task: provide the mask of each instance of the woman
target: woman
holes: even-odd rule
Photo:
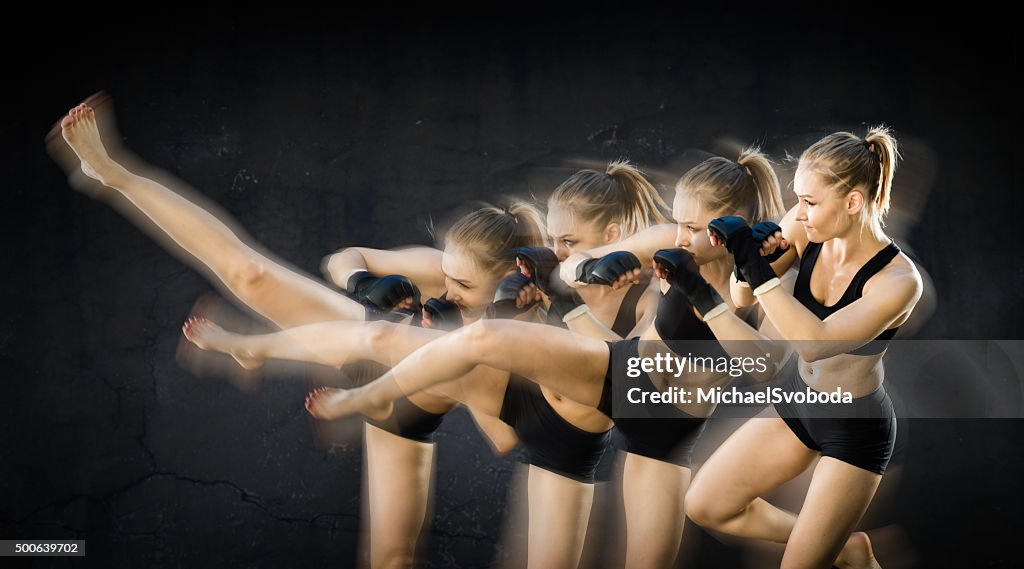
[[[326,320],[344,320],[365,339],[364,346],[375,346],[374,341],[387,335],[394,350],[378,352],[376,360],[391,365],[411,350],[438,336],[434,331],[395,326],[388,322],[362,323],[367,312],[363,306],[277,263],[242,242],[225,224],[199,207],[157,183],[133,174],[109,158],[101,143],[92,109],[83,104],[71,111],[61,124],[63,136],[81,160],[82,171],[125,196],[180,246],[197,259],[202,269],[208,269],[242,302],[282,327]],[[466,250],[433,255],[448,274],[450,295],[459,306],[470,310],[469,317],[479,316],[481,310],[468,299],[493,296],[495,278],[480,278],[480,269],[494,259],[481,262],[470,253],[479,245],[480,231],[467,231],[461,246]],[[538,473],[536,495],[538,518],[559,528],[562,522],[585,529],[586,524],[573,523],[586,508],[587,487],[573,480],[561,480]],[[404,565],[411,562],[411,546],[422,525],[422,515],[403,505],[403,493],[385,497],[408,514],[400,525],[393,521],[402,514],[372,517],[386,520],[397,551],[371,544],[372,552],[385,552],[374,560],[374,565]],[[587,410],[584,417],[564,417],[571,404],[566,402],[554,411],[552,402],[536,393],[527,393],[518,399],[547,410],[557,418],[556,427],[587,440],[592,455],[600,456],[607,431],[606,420]],[[563,564],[562,554],[579,558],[573,547],[560,547],[561,535],[540,523],[531,525],[531,534],[537,526],[537,564]],[[503,260],[509,274],[515,270],[510,258],[501,255],[527,243],[511,240],[503,242],[495,256]],[[253,366],[254,360],[238,353],[240,363]],[[520,226],[518,217],[506,210],[501,213]],[[374,416],[382,421],[392,415],[390,406],[388,412]],[[418,467],[419,481],[430,469]],[[361,275],[355,284],[373,276]],[[448,245],[459,248],[458,238]],[[506,431],[498,439],[508,440]],[[522,416],[531,419],[529,409]],[[548,510],[553,515],[539,516]],[[505,373],[503,383],[510,383]],[[557,459],[556,452],[547,457]],[[423,487],[413,484],[413,490]]]
[[[187,252],[185,259],[245,305],[283,329],[323,321],[345,320],[379,329],[376,323],[363,323],[368,315],[377,317],[394,306],[369,306],[337,292],[271,258],[245,242],[217,216],[156,181],[136,175],[110,158],[101,140],[94,109],[83,102],[60,121],[62,136],[79,158],[82,173],[121,194],[156,225],[161,233]],[[380,417],[379,427],[366,426],[370,480],[371,566],[376,567],[402,567],[411,565],[427,511],[434,448],[429,440],[441,412],[451,408],[455,403],[434,397],[421,405],[403,400],[395,417]],[[516,270],[513,260],[506,259],[503,267],[486,265],[486,259],[497,251],[544,243],[543,222],[536,211],[523,203],[506,209],[482,208],[456,223],[447,253],[427,248],[397,253],[379,252],[374,258],[376,270],[387,269],[387,262],[405,268],[429,267],[415,273],[426,292],[440,296],[446,282],[454,300],[467,310],[469,320],[489,303],[500,280]],[[515,439],[505,426],[484,416],[475,418],[499,451],[515,445]],[[246,368],[260,363],[240,352],[235,357]],[[457,278],[449,280],[440,267],[445,263]],[[412,298],[396,297],[395,305],[409,306]],[[391,436],[384,428],[406,433],[408,438]],[[466,284],[477,293],[461,293]],[[397,288],[401,292],[408,281],[399,281]]]
[[[488,412],[514,425],[530,453],[530,532],[528,556],[532,565],[575,564],[579,558],[593,491],[594,471],[607,440],[608,419],[590,407],[583,406],[549,389],[533,387],[519,378],[505,376],[476,381],[493,387],[476,390],[469,405],[481,416]],[[657,222],[667,219],[659,212],[663,204],[655,189],[636,169],[624,162],[612,162],[605,172],[586,170],[577,172],[557,188],[549,201],[548,226],[560,257],[579,247],[588,248],[617,241],[649,226],[652,211]],[[186,325],[186,336],[205,349],[226,351],[245,361],[254,362],[271,357],[312,360],[336,366],[351,358],[362,357],[395,361],[407,352],[378,341],[365,351],[338,348],[352,342],[337,342],[314,326],[270,335],[244,337],[227,333],[207,321],[192,321]],[[643,329],[653,320],[658,294],[642,285],[593,288],[585,294],[593,309],[583,320],[588,320],[585,333],[618,337]],[[327,268],[343,282],[360,260],[340,260],[340,255],[332,258]],[[580,500],[568,499],[559,511],[578,512],[575,520],[552,515],[556,509],[547,504],[561,503],[560,495],[576,496]],[[520,285],[515,296],[521,306],[529,303],[535,295]],[[379,262],[372,251],[358,249],[367,266]],[[397,258],[389,267],[378,266],[381,273],[401,265]],[[456,298],[462,303],[466,293],[456,290]],[[557,543],[570,536],[568,549]],[[565,552],[568,558],[551,557]],[[583,426],[581,434],[572,430]],[[412,395],[414,400],[425,392]]]
[[[477,368],[495,368],[532,380],[582,405],[592,407],[605,417],[611,415],[610,385],[617,366],[638,353],[638,340],[608,343],[585,336],[519,322],[483,320],[425,346],[375,382],[352,391],[319,389],[310,396],[310,412],[321,418],[332,418],[355,412],[386,413],[394,399],[429,387],[491,414],[497,411],[494,404],[488,408],[486,401],[471,401],[479,392],[492,390],[478,381],[459,379]],[[741,157],[742,165],[717,157],[700,166],[680,186],[673,209],[679,224],[676,241],[690,249],[676,252],[676,271],[661,271],[674,284],[662,299],[656,324],[643,333],[646,339],[670,338],[684,331],[683,339],[693,339],[702,323],[692,324],[700,315],[709,319],[711,326],[738,336],[764,339],[728,310],[718,293],[710,286],[681,298],[680,280],[700,278],[705,269],[720,290],[727,291],[733,260],[709,245],[701,227],[716,214],[727,212],[757,215],[779,203],[777,179],[763,155],[750,150]],[[697,405],[659,425],[675,429],[668,441],[660,435],[663,428],[633,428],[633,442],[665,463],[678,457],[684,465],[673,464],[673,476],[680,489],[669,489],[676,515],[681,514],[681,501],[689,476],[688,453],[713,406]],[[334,346],[346,345],[345,335],[352,330],[342,324],[328,323],[288,331],[299,345],[317,339]],[[737,190],[734,194],[723,192],[714,195],[742,196],[740,211],[715,200],[713,208],[706,205],[700,194],[722,179],[734,182],[724,187]],[[670,547],[671,556],[658,558],[657,563],[670,564],[678,547],[681,524],[656,539]],[[711,372],[688,379],[693,384],[717,386],[731,379],[725,374]],[[356,355],[354,349],[336,348],[336,364]],[[527,251],[522,255],[531,261],[531,270],[542,264],[537,251]],[[630,528],[627,541],[643,542],[642,529]],[[571,311],[564,317],[570,324],[584,312]],[[663,386],[670,380],[660,376],[647,381]],[[700,270],[694,261],[707,265]],[[637,550],[637,557],[650,560]]]
[[[675,244],[692,254],[702,273],[717,290],[728,291],[732,265],[731,256],[712,246],[706,234],[706,226],[717,212],[730,211],[751,219],[773,219],[782,213],[780,187],[772,166],[764,156],[753,150],[747,150],[735,161],[712,157],[688,171],[676,185],[679,228],[655,227],[614,246],[602,247],[572,257],[562,266],[562,274],[575,275],[579,264],[591,257],[600,257],[612,252],[613,248],[629,250],[641,258],[652,259],[655,251]],[[627,533],[626,567],[669,567],[678,555],[685,518],[683,504],[691,473],[691,452],[702,427],[690,428],[684,417],[673,419],[646,419],[619,417],[615,420],[617,430],[625,434],[626,449],[622,481]],[[710,341],[714,339],[713,329],[691,317],[673,320],[662,318],[658,323],[657,336],[665,339]],[[672,314],[672,303],[687,302],[667,289],[663,307],[666,316]],[[623,357],[635,356],[638,345],[623,344]],[[750,321],[755,315],[747,312],[740,315]],[[581,293],[596,287],[582,285]]]
[[[704,465],[689,491],[687,513],[699,524],[722,533],[787,543],[781,567],[877,567],[866,533],[850,533],[870,503],[892,453],[897,423],[882,383],[884,374],[881,362],[886,343],[909,316],[922,292],[921,278],[913,264],[882,231],[897,158],[896,141],[885,127],[876,127],[863,138],[844,132],[828,135],[801,154],[793,186],[800,203],[781,222],[784,238],[793,247],[772,265],[755,253],[743,220],[716,220],[716,243],[725,242],[750,288],[735,291],[741,303],[755,299],[783,338],[790,340],[799,356],[798,375],[786,379],[792,391],[834,391],[837,387],[851,394],[854,403],[834,409],[794,404],[776,404],[774,417],[751,419],[727,440]],[[812,482],[798,517],[773,506],[760,497],[801,473],[819,455]],[[800,271],[792,295],[778,287],[775,277],[800,257]]]

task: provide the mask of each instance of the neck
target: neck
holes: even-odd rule
[[[847,231],[831,240],[831,248],[833,257],[837,264],[842,264],[851,259],[857,259],[862,255],[875,252],[890,241],[878,223],[874,220],[865,226],[853,225]]]

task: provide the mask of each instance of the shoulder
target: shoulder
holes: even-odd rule
[[[904,253],[900,252],[881,270],[869,279],[864,288],[864,295],[884,295],[891,298],[914,302],[921,296],[924,287],[921,275],[914,262]]]

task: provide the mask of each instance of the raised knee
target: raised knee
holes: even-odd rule
[[[685,502],[686,515],[697,524],[702,527],[713,529],[719,526],[735,516],[736,512],[727,506],[724,501],[707,492],[691,492],[686,495]]]
[[[251,291],[264,280],[266,273],[266,268],[262,262],[247,255],[238,254],[227,265],[226,273],[222,277],[229,289],[237,294]]]
[[[362,337],[368,342],[371,353],[382,354],[389,354],[390,340],[395,329],[396,324],[386,321],[368,321],[363,324]]]
[[[493,342],[496,336],[496,326],[498,323],[493,320],[485,319],[481,319],[464,328],[462,336],[468,348],[472,350],[478,350],[486,353],[489,345]]]

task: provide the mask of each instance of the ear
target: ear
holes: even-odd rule
[[[612,243],[617,242],[621,239],[622,233],[620,224],[617,222],[611,222],[605,227],[604,234],[605,243]]]
[[[864,195],[860,190],[854,189],[848,193],[845,199],[845,204],[846,210],[849,215],[858,215],[863,210],[865,203]]]

